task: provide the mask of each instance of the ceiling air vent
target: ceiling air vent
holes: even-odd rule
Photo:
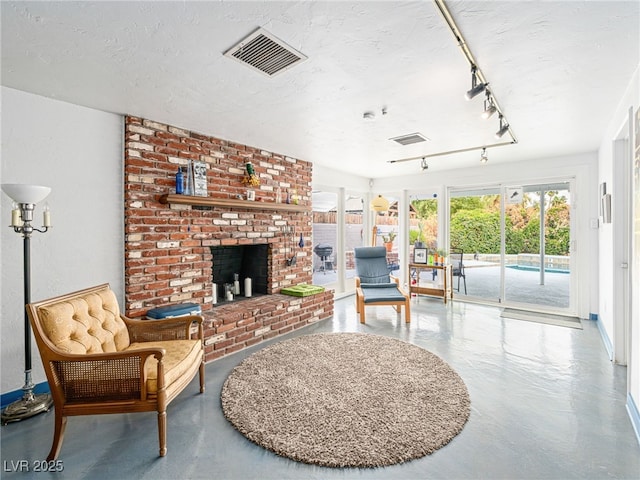
[[[390,140],[398,143],[404,146],[416,143],[425,142],[430,140],[423,135],[419,133],[410,134],[392,138]]]
[[[262,28],[259,28],[225,52],[224,55],[237,60],[252,68],[261,72],[269,76],[273,76],[286,70],[307,59],[307,57],[271,34]]]

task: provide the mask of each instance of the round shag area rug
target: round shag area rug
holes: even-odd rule
[[[439,357],[412,344],[382,336],[356,333],[331,333],[308,335],[280,342],[253,354],[234,368],[224,383],[221,396],[224,415],[241,433],[257,444],[280,455],[297,461],[331,467],[375,467],[396,464],[427,455],[447,444],[462,430],[470,414],[470,400],[466,386],[457,373]]]

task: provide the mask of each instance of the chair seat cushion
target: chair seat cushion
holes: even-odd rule
[[[166,352],[163,362],[164,363],[165,385],[168,388],[172,383],[181,378],[186,371],[197,361],[197,357],[201,354],[201,340],[170,340],[168,341],[156,341],[132,343],[126,350],[128,351],[132,350],[148,348],[163,348]],[[153,396],[157,394],[157,361],[154,357],[150,357],[145,364],[145,371],[147,379],[147,391],[148,395]]]
[[[397,289],[397,284],[394,282],[389,282],[385,283],[362,283],[359,285],[363,288],[374,288],[381,289],[388,288]]]
[[[401,301],[405,301],[406,297],[400,292],[395,284],[388,284],[384,287],[375,286],[371,287],[365,287],[361,285],[361,288],[363,293],[364,303],[388,302]]]

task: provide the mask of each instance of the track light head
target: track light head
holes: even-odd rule
[[[471,71],[472,75],[472,85],[470,90],[466,92],[465,97],[468,100],[470,100],[485,90],[488,84],[489,83],[478,83],[476,74],[477,68],[473,65]]]
[[[483,148],[481,153],[480,160],[481,164],[486,164],[488,161],[488,157],[486,152],[486,148],[487,147]]]
[[[470,100],[481,93],[485,90],[487,84],[481,83],[474,86],[468,91],[466,92],[465,97],[468,100]]]
[[[503,121],[503,117],[500,113],[500,127],[498,131],[496,132],[495,137],[496,139],[500,139],[509,129],[509,125]]]
[[[493,114],[497,112],[497,108],[495,105],[490,91],[487,88],[486,93],[486,98],[484,102],[484,110],[481,116],[484,119],[489,119]]]
[[[421,170],[424,171],[428,169],[429,167],[427,163],[426,164],[426,159],[423,157],[421,161]]]
[[[491,105],[487,108],[486,108],[482,114],[482,118],[485,119],[489,119],[495,112],[496,114],[497,108],[494,106],[496,105]]]

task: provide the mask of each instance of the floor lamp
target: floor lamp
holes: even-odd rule
[[[2,190],[15,202],[12,211],[10,228],[23,236],[24,305],[30,303],[30,239],[33,232],[45,233],[51,226],[50,213],[46,206],[43,215],[43,225],[40,229],[32,227],[33,216],[35,205],[43,200],[50,193],[51,188],[42,186],[18,184],[2,184]],[[25,383],[22,388],[23,394],[22,398],[10,404],[2,411],[1,418],[2,424],[21,420],[49,410],[53,402],[50,394],[33,394],[34,385],[31,374],[31,330],[28,316],[23,305],[24,319]]]

